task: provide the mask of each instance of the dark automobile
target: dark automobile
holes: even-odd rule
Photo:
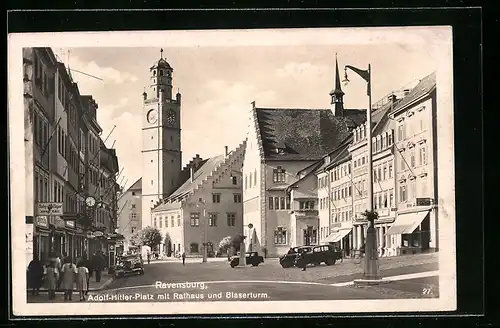
[[[283,255],[280,259],[280,263],[283,268],[288,268],[296,265],[297,253],[302,253],[304,261],[306,265],[310,264],[317,265],[324,263],[327,265],[334,265],[337,260],[342,258],[342,253],[336,249],[333,245],[320,245],[316,246],[303,246],[291,248],[287,254]]]
[[[284,268],[289,268],[294,266],[295,264],[296,257],[299,252],[301,253],[305,252],[310,251],[311,247],[312,246],[300,246],[296,247],[290,248],[290,250],[285,254],[280,257],[279,260],[280,265]]]
[[[264,258],[263,257],[258,255],[258,252],[246,252],[245,255],[246,263],[247,265],[258,266],[259,264],[264,262]],[[236,255],[231,257],[230,262],[230,266],[233,268],[239,265],[239,263],[240,255]]]
[[[132,255],[128,255],[121,257],[118,261],[114,272],[115,278],[118,278],[130,274],[137,274],[144,275],[144,267],[142,257],[138,254],[134,254]]]

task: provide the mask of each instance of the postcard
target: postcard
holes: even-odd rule
[[[164,315],[327,313],[449,311],[456,309],[456,293],[452,32],[448,26],[354,28],[44,33],[9,35],[9,111],[11,206],[11,253],[13,312],[17,316]]]

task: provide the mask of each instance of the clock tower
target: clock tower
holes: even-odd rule
[[[181,103],[181,96],[178,92],[173,100],[172,93],[173,69],[163,57],[163,49],[161,49],[161,57],[150,68],[150,81],[148,91],[143,93],[142,148],[142,227],[152,226],[151,209],[158,201],[167,197],[178,187],[182,167],[180,111]]]

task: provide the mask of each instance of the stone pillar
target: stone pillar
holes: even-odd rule
[[[363,238],[364,240],[362,225],[358,225],[357,227],[358,243],[358,250],[361,249],[361,248],[363,244]]]

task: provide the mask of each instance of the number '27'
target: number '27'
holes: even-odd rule
[[[422,290],[422,294],[425,295],[431,295],[432,293],[432,288],[423,288]]]

